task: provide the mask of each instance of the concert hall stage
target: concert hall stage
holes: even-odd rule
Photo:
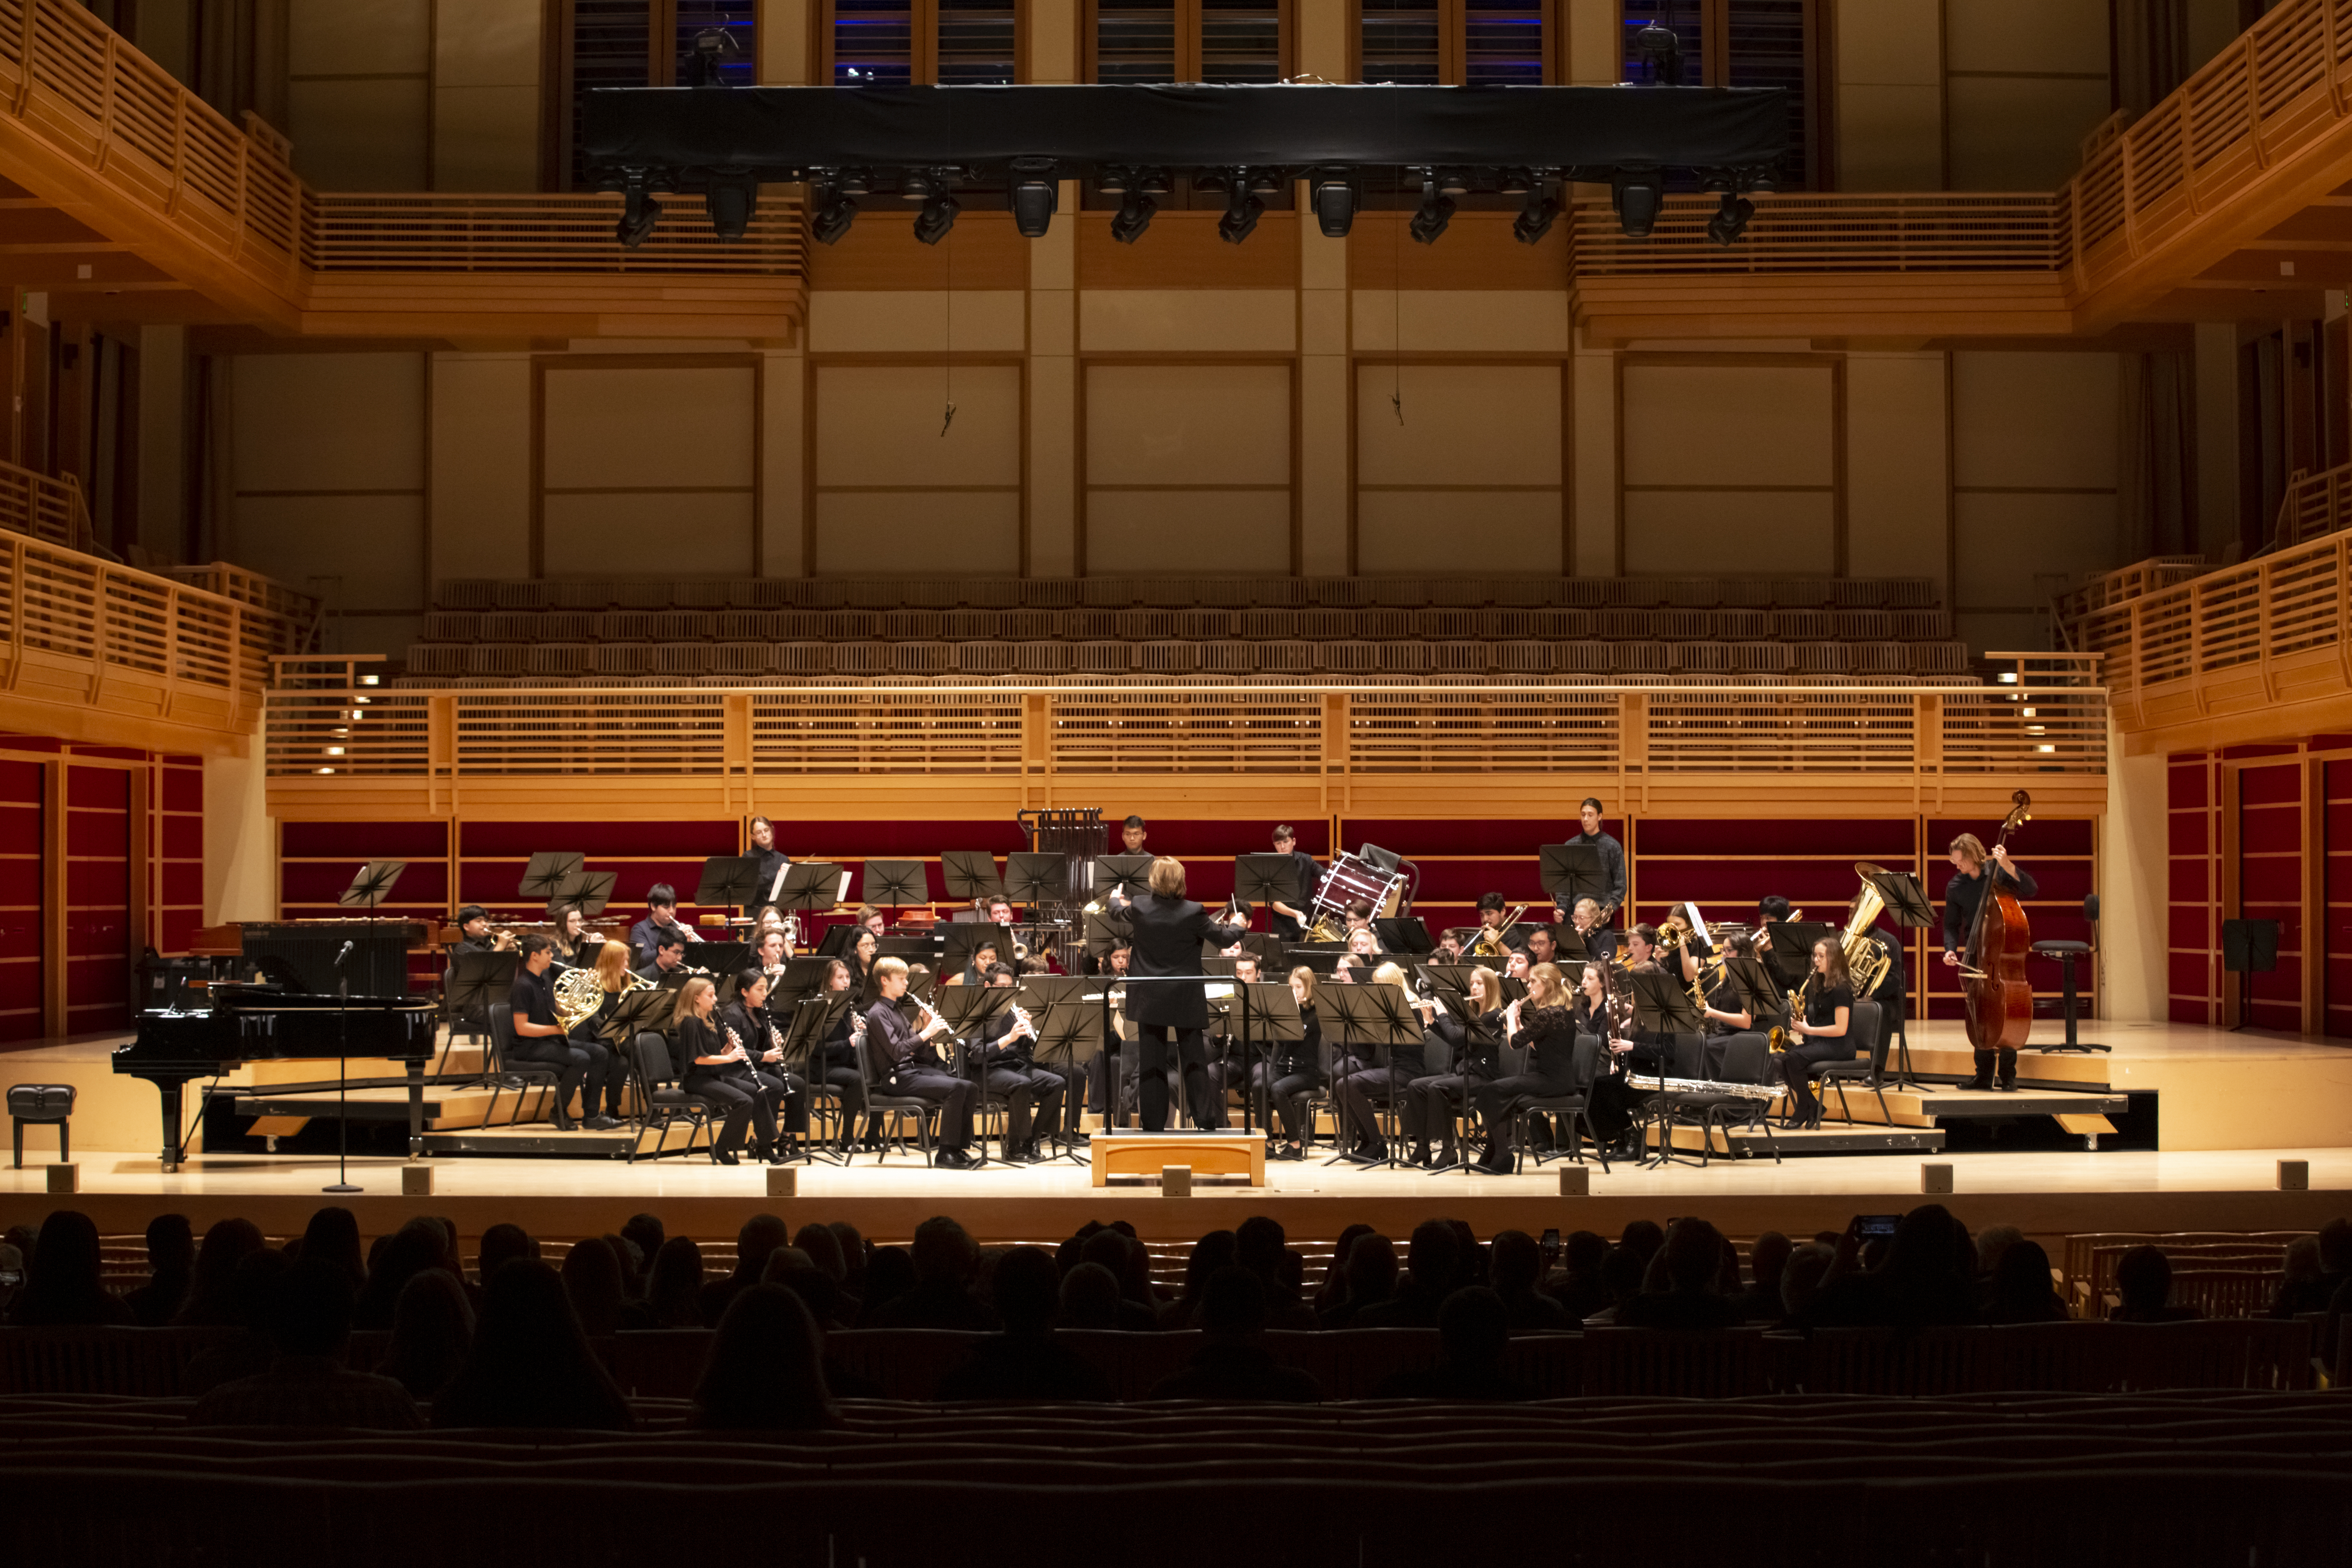
[[[400,1158],[354,1159],[359,1196],[332,1200],[319,1190],[334,1179],[331,1155],[194,1152],[177,1174],[163,1175],[155,1154],[156,1094],[148,1084],[111,1075],[101,1039],[10,1052],[0,1068],[8,1082],[71,1081],[81,1089],[73,1126],[80,1193],[61,1200],[44,1190],[56,1129],[26,1127],[26,1168],[0,1171],[0,1224],[32,1222],[62,1201],[85,1209],[108,1235],[135,1234],[160,1209],[184,1211],[199,1226],[243,1214],[273,1234],[296,1233],[317,1205],[347,1202],[372,1235],[419,1212],[448,1215],[467,1236],[505,1219],[551,1240],[614,1229],[637,1210],[658,1212],[674,1233],[728,1238],[747,1214],[771,1208],[791,1219],[845,1218],[871,1237],[901,1240],[929,1214],[952,1213],[987,1240],[1055,1240],[1091,1218],[1129,1220],[1148,1238],[1181,1241],[1262,1212],[1279,1217],[1296,1238],[1327,1240],[1359,1220],[1399,1236],[1430,1215],[1462,1217],[1483,1234],[1506,1227],[1615,1230],[1630,1219],[1700,1212],[1733,1234],[1841,1228],[1854,1213],[1896,1211],[1920,1203],[1923,1162],[1954,1167],[1953,1207],[1970,1226],[2012,1222],[2037,1235],[2100,1229],[2307,1228],[2346,1208],[2352,1180],[2352,1049],[2315,1040],[2173,1025],[2085,1025],[2084,1037],[2112,1045],[2112,1056],[2024,1055],[2021,1079],[2053,1088],[2004,1098],[2015,1110],[2002,1124],[1975,1115],[1943,1152],[1759,1157],[1657,1168],[1590,1165],[1591,1195],[1562,1197],[1559,1162],[1510,1178],[1307,1163],[1269,1164],[1264,1189],[1196,1180],[1191,1197],[1162,1197],[1156,1183],[1097,1188],[1077,1162],[956,1172],[924,1168],[908,1158],[795,1167],[796,1195],[769,1198],[764,1166],[716,1167],[700,1154],[628,1163],[617,1158],[432,1157],[433,1194],[403,1196]],[[2132,1108],[2096,1152],[2055,1131],[2043,1106],[2071,1103],[2067,1083],[2099,1082]],[[1916,1065],[1929,1075],[1966,1066],[1956,1025],[1928,1024],[1912,1033]],[[2280,1159],[2307,1160],[2312,1192],[2275,1191]],[[1931,1086],[1918,1102],[1931,1108],[1950,1088]]]

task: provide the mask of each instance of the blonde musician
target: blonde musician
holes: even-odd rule
[[[1575,1017],[1570,1007],[1570,995],[1564,974],[1557,965],[1545,963],[1529,970],[1528,995],[1504,1007],[1502,1024],[1508,1044],[1530,1053],[1526,1072],[1489,1081],[1473,1091],[1472,1102],[1486,1127],[1488,1138],[1481,1155],[1468,1169],[1492,1174],[1510,1174],[1515,1167],[1510,1112],[1519,1100],[1569,1096],[1576,1091],[1574,1068]]]
[[[924,1005],[921,1028],[909,1026],[897,1005],[910,990],[911,972],[904,959],[887,957],[877,960],[872,968],[878,997],[866,1013],[869,1048],[877,1052],[877,1069],[894,1093],[930,1101],[938,1106],[938,1151],[933,1163],[945,1169],[971,1169],[978,1163],[966,1150],[971,1139],[973,1084],[947,1071],[925,1043],[948,1030],[944,1020]]]
[[[1433,1017],[1427,1032],[1451,1051],[1451,1072],[1417,1079],[1409,1089],[1402,1118],[1403,1133],[1414,1141],[1407,1163],[1425,1168],[1450,1168],[1459,1163],[1454,1135],[1455,1106],[1468,1110],[1471,1094],[1499,1075],[1497,1031],[1502,1022],[1503,998],[1499,976],[1489,966],[1473,968],[1464,992],[1470,1021],[1447,1014]],[[1434,1162],[1431,1158],[1428,1131],[1433,1122],[1443,1130],[1443,1147]]]
[[[1602,928],[1601,906],[1590,897],[1578,899],[1571,911],[1565,939],[1560,944],[1570,961],[1580,963],[1591,960],[1607,963],[1615,956],[1616,933]]]
[[[867,904],[860,904],[854,918],[855,924],[863,931],[870,933],[877,939],[886,933],[887,921],[881,910]]]
[[[1002,1098],[1008,1108],[1003,1153],[1008,1161],[1033,1164],[1047,1157],[1038,1147],[1038,1128],[1051,1130],[1058,1126],[1066,1081],[1061,1075],[1036,1067],[1033,1053],[1038,1038],[1034,1020],[1017,1005],[1009,1005],[988,1020],[969,1044],[987,1095]],[[1017,980],[1011,967],[999,963],[989,967],[984,984],[992,989],[1012,988]]]
[[[1973,951],[1979,909],[1990,889],[1998,885],[2021,900],[2035,900],[2040,892],[2035,879],[2012,860],[2005,845],[1997,844],[1989,850],[1975,834],[1963,833],[1951,840],[1948,856],[1956,873],[1947,885],[1942,920],[1943,963],[1950,968],[1974,968],[1980,957]],[[1998,1059],[1998,1089],[2014,1090],[2018,1063],[2016,1051],[1979,1051],[1975,1053],[1975,1079],[1969,1087],[1980,1090],[1995,1089],[1996,1056]],[[1890,1031],[1900,1020],[1892,1020],[1882,1026]],[[1892,988],[1882,984],[1882,994]]]
[[[1857,1053],[1850,1027],[1853,997],[1842,949],[1835,938],[1823,938],[1814,943],[1811,966],[1788,1026],[1793,1041],[1780,1058],[1780,1069],[1789,1089],[1791,1111],[1784,1125],[1792,1130],[1819,1127],[1823,1109],[1811,1092],[1811,1080],[1819,1065],[1853,1059]]]
[[[573,1026],[566,1038],[572,1046],[608,1049],[602,1031],[624,995],[646,984],[631,973],[627,964],[628,950],[625,943],[606,942],[595,952],[594,968],[603,995],[597,1009]],[[625,1092],[629,1079],[625,1042],[609,1049],[622,1059],[610,1065],[604,1077],[604,1115],[617,1125],[624,1113]],[[583,1089],[583,1114],[591,1118],[597,1114],[591,1095]]]
[[[1342,983],[1360,983],[1375,965],[1379,952],[1375,934],[1367,927],[1351,930],[1348,934],[1346,949],[1335,965],[1334,979]]]
[[[1402,1113],[1412,1083],[1426,1077],[1424,1045],[1419,1041],[1385,1047],[1365,1045],[1349,1047],[1353,1069],[1337,1076],[1332,1096],[1339,1110],[1343,1158],[1353,1163],[1374,1164],[1389,1158],[1376,1107],[1395,1103]],[[1413,997],[1399,965],[1383,962],[1372,973],[1370,985],[1393,985],[1401,998],[1422,1015],[1424,1028],[1436,1003]]]
[[[1373,925],[1373,908],[1368,900],[1358,899],[1349,901],[1345,910],[1346,935],[1351,945],[1358,932],[1364,932],[1371,942],[1370,952],[1377,954],[1386,952],[1379,940],[1377,929]]]

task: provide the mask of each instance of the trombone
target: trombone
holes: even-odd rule
[[[1506,957],[1510,951],[1503,934],[1521,920],[1529,905],[1523,903],[1507,910],[1502,922],[1497,926],[1482,926],[1480,932],[1466,951],[1465,956],[1481,957]]]

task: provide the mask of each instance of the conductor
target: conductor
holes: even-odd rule
[[[1206,1087],[1204,1032],[1209,1019],[1204,983],[1200,978],[1160,979],[1163,976],[1200,976],[1203,942],[1222,948],[1238,942],[1248,931],[1246,908],[1237,926],[1213,921],[1202,905],[1185,899],[1185,871],[1180,860],[1161,856],[1152,861],[1148,879],[1149,891],[1133,900],[1113,900],[1132,913],[1132,948],[1125,1016],[1139,1026],[1137,1073],[1142,1121],[1146,1131],[1165,1131],[1168,1119],[1167,1048],[1171,1037],[1177,1045],[1185,1098],[1197,1124],[1205,1130],[1213,1125]]]

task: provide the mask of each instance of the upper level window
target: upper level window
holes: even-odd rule
[[[1280,0],[1096,0],[1088,39],[1092,80],[1108,84],[1208,83],[1213,84],[1273,84],[1286,75],[1288,37]]]
[[[975,85],[1011,84],[1019,79],[1019,18],[1014,0],[831,0],[825,16],[824,79],[836,86]]]
[[[1651,66],[1635,52],[1634,38],[1643,28],[1657,23],[1673,28],[1681,42],[1681,81],[1685,85],[1790,88],[1792,91],[1790,109],[1791,150],[1780,173],[1785,189],[1823,189],[1829,184],[1826,156],[1829,142],[1820,108],[1821,84],[1828,79],[1822,0],[1626,0],[1622,8],[1625,81],[1651,80]]]
[[[1360,0],[1357,79],[1368,83],[1489,86],[1539,85],[1559,77],[1553,64],[1557,0]]]
[[[722,29],[733,37],[735,48],[719,57],[721,79],[730,85],[752,85],[756,79],[754,33],[757,0],[563,0],[557,9],[556,57],[561,66],[561,89],[556,97],[554,169],[566,187],[580,184],[579,124],[581,95],[595,88],[670,86],[690,80],[697,38],[708,29]]]

